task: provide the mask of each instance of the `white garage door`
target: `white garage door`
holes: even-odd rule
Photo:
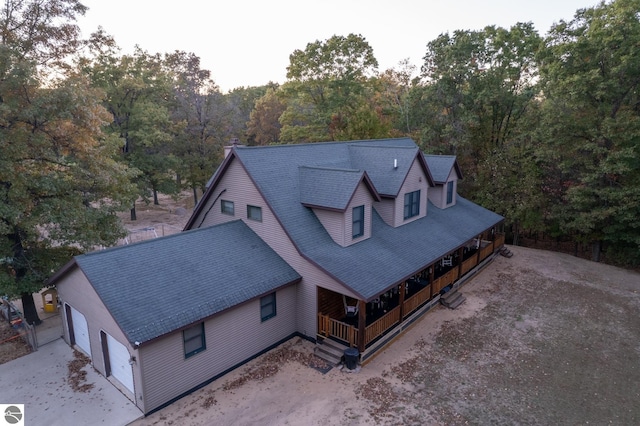
[[[111,336],[107,334],[107,342],[111,374],[130,391],[133,393],[134,391],[132,368],[129,362],[130,356],[128,351],[125,346]]]
[[[72,321],[74,340],[75,338],[75,344],[80,348],[91,358],[91,352],[88,328],[87,322],[85,316],[81,313],[72,307],[71,308],[71,313]]]

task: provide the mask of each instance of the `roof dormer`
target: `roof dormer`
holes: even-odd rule
[[[436,187],[429,193],[429,200],[437,207],[443,209],[455,205],[457,196],[457,181],[462,178],[462,173],[458,164],[455,156],[441,155],[425,155],[424,156],[435,182]]]
[[[334,241],[344,247],[348,246],[371,236],[371,209],[374,201],[379,201],[380,197],[366,172],[361,170],[333,168],[300,166],[299,171],[299,184],[301,204],[312,209],[317,218]]]

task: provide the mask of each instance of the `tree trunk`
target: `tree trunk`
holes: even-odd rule
[[[197,206],[198,202],[197,189],[195,185],[193,187],[194,203],[194,207]]]
[[[600,262],[601,246],[601,241],[595,241],[593,242],[592,243],[592,260],[596,262]]]
[[[159,205],[157,189],[153,189],[153,204],[155,205]]]
[[[39,318],[38,314],[33,297],[32,293],[22,293],[21,297],[23,310],[23,313],[28,324],[34,325],[38,325],[42,323],[42,320]]]
[[[137,220],[136,212],[135,201],[130,211],[130,220],[134,221]]]

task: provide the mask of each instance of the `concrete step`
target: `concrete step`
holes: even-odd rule
[[[454,309],[461,305],[466,299],[462,294],[456,290],[446,293],[441,299],[441,303],[445,306],[450,309]]]
[[[466,297],[465,297],[461,294],[459,295],[462,297],[457,298],[454,302],[447,306],[450,309],[455,309],[459,306],[466,301]]]
[[[456,290],[454,290],[446,293],[441,297],[441,303],[447,306],[455,302],[458,298],[462,296],[463,295]]]
[[[314,349],[314,354],[334,366],[339,364],[342,362],[342,358],[344,354],[344,350],[349,347],[333,340],[329,339],[322,339],[322,341],[319,339],[316,344],[316,346]]]

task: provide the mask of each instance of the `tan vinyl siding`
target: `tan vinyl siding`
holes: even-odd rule
[[[373,199],[367,187],[361,182],[355,192],[353,197],[350,202],[345,213],[345,247],[371,237],[371,216]],[[354,206],[355,207],[364,205],[364,234],[356,239],[353,239],[353,217],[352,215]]]
[[[433,188],[429,192],[429,199],[433,205],[441,209],[443,209],[455,205],[456,201],[457,193],[457,184],[458,176],[454,168],[452,168],[446,182],[443,184],[438,184]],[[447,206],[446,200],[447,190],[447,182],[452,181],[454,182],[453,195],[453,202]]]
[[[214,189],[212,200],[223,190],[227,189],[220,198],[234,202],[235,217],[220,213],[220,207],[217,202],[208,214],[202,226],[208,226],[240,218],[244,220],[267,244],[304,278],[297,286],[297,313],[294,323],[298,332],[310,338],[315,338],[317,327],[317,285],[354,297],[355,295],[301,256],[282,227],[264,201],[262,196],[238,161],[234,159]],[[257,222],[246,219],[246,204],[262,206],[263,222]],[[193,228],[198,228],[202,217],[210,206],[206,206],[202,211],[199,218],[195,220]]]
[[[260,299],[253,300],[214,317],[205,322],[206,350],[185,359],[184,353],[182,332],[178,331],[140,348],[140,354],[145,379],[144,396],[146,412],[154,409],[253,356],[276,342],[285,338],[295,332],[296,286],[291,286],[276,292],[276,316],[262,322],[260,312]]]
[[[132,356],[137,356],[137,352],[128,342],[124,334],[104,305],[82,271],[77,267],[73,267],[69,273],[58,281],[56,285],[61,303],[70,305],[84,315],[87,321],[93,366],[100,374],[105,375],[105,364],[100,337],[101,330],[110,335],[124,345]],[[134,363],[133,368],[134,389],[137,395],[141,389],[140,376],[138,365]],[[63,339],[70,344],[69,328],[64,308],[61,313],[63,321]],[[131,399],[135,401],[136,405],[143,410],[140,399],[126,391],[123,386],[118,386],[120,390]],[[130,283],[123,283],[124,286]]]
[[[373,206],[384,221],[386,223],[390,226],[395,226],[395,215],[396,211],[395,209],[396,203],[395,199],[384,198],[379,202],[374,202]]]
[[[390,226],[397,227],[401,225],[423,217],[427,214],[427,200],[430,195],[428,182],[425,173],[417,160],[414,160],[408,172],[404,183],[395,199],[385,198],[380,202],[375,202],[374,207],[383,220]],[[420,214],[405,221],[404,218],[404,198],[405,194],[412,192],[420,189]]]
[[[428,198],[432,203],[436,207],[440,209],[444,208],[444,202],[446,199],[446,188],[442,188],[445,186],[440,184],[436,184],[436,186],[430,189]]]
[[[346,213],[344,212],[333,211],[324,209],[314,208],[314,213],[334,242],[344,247],[346,243],[345,219]]]
[[[456,173],[454,168],[453,167],[447,179],[447,182],[452,181],[453,181],[453,196],[452,203],[447,205],[446,203],[447,185],[447,184],[444,185],[444,189],[443,196],[444,200],[443,204],[445,207],[449,207],[454,205],[456,204],[457,192],[457,184],[458,178],[457,173]]]
[[[373,199],[368,189],[365,184],[361,182],[357,188],[349,204],[344,212],[339,212],[314,208],[314,213],[325,229],[336,243],[343,247],[345,247],[368,238],[371,236],[371,208]],[[353,219],[352,213],[353,208],[359,206],[364,206],[365,213],[364,234],[356,239],[352,239]]]

